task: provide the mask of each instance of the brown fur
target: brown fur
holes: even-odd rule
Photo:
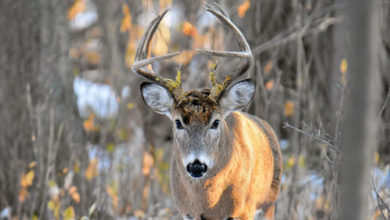
[[[179,102],[175,108],[181,115],[185,124],[189,125],[197,122],[203,124],[207,124],[212,116],[213,112],[217,110],[217,105],[216,101],[209,97],[209,93],[206,91],[198,92],[200,91],[191,91],[187,93],[185,97],[181,98]]]
[[[217,162],[213,168],[209,170],[207,178],[196,179],[190,178],[180,161],[180,153],[177,148],[173,148],[173,154],[171,164],[171,185],[173,196],[176,202],[180,212],[184,215],[188,214],[192,215],[197,219],[226,219],[230,217],[240,219],[253,219],[257,209],[263,209],[267,219],[273,219],[274,205],[276,199],[279,191],[281,170],[282,169],[280,149],[275,135],[271,128],[266,122],[248,114],[237,112],[233,112],[221,124],[221,140],[218,147],[218,155],[215,156]],[[210,119],[206,110],[205,114],[201,113],[195,116],[190,116],[189,121],[196,120]],[[197,112],[202,108],[195,107]]]

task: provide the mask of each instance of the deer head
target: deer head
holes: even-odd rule
[[[256,83],[253,79],[248,79],[233,83],[235,79],[241,76],[249,69],[253,62],[253,57],[249,45],[240,31],[230,20],[225,12],[218,7],[212,7],[207,4],[207,10],[215,16],[232,30],[242,51],[219,51],[200,49],[196,51],[213,56],[224,57],[243,58],[245,61],[241,67],[227,75],[221,82],[217,81],[214,73],[215,67],[211,72],[210,76],[212,87],[199,90],[184,91],[181,87],[180,72],[179,70],[175,81],[164,77],[145,67],[155,61],[161,61],[178,55],[180,52],[171,53],[166,55],[151,58],[147,58],[147,53],[151,39],[159,24],[168,11],[167,10],[151,22],[147,28],[143,36],[136,52],[135,61],[132,68],[133,72],[153,82],[145,82],[141,84],[141,91],[144,102],[155,112],[168,116],[173,123],[174,151],[178,152],[179,158],[190,176],[194,178],[199,178],[203,176],[214,167],[218,157],[219,146],[221,139],[221,135],[224,131],[225,127],[225,118],[230,112],[238,110],[249,104],[253,96],[255,89]]]

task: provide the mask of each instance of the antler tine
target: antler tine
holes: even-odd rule
[[[220,12],[222,14],[226,17],[229,18],[229,17],[228,13],[221,8],[220,5],[215,2],[210,2],[212,3],[206,3],[206,7],[208,8],[212,8],[213,7],[217,8]]]
[[[162,14],[157,16],[149,25],[144,33],[143,37],[141,41],[141,44],[138,48],[139,48],[139,51],[138,50],[137,48],[137,54],[138,52],[141,53],[138,55],[142,56],[141,59],[145,59],[147,58],[147,54],[149,47],[151,39],[152,38],[160,23],[163,18],[169,10],[170,9],[166,9]],[[145,47],[146,44],[146,49]]]
[[[134,64],[132,66],[132,71],[136,73],[141,76],[151,80],[154,80],[157,74],[141,67],[148,65],[146,64],[144,65],[141,60],[146,58],[147,52],[144,51],[145,47],[145,43],[150,40],[150,33],[152,29],[156,27],[156,21],[157,23],[160,18],[161,21],[161,17],[160,15],[154,19],[153,20],[148,26],[145,31],[140,41],[140,43],[136,51]],[[165,13],[161,14],[164,15],[164,14]]]
[[[245,51],[218,51],[201,49],[197,49],[198,52],[204,53],[216,56],[227,57],[231,57],[233,56],[245,58],[250,58],[252,55],[249,44],[247,42],[245,38],[241,32],[231,21],[227,16],[226,12],[224,12],[219,6],[215,6],[222,12],[218,12],[214,10],[210,4],[206,4],[207,9],[206,10],[208,11],[218,18],[229,27],[231,28],[237,38],[239,46]]]
[[[197,49],[198,52],[210,55],[221,57],[229,57],[244,58],[246,59],[246,63],[231,74],[225,77],[225,80],[220,84],[215,81],[215,76],[211,76],[213,85],[211,94],[214,99],[218,99],[222,92],[232,81],[245,73],[253,63],[253,56],[249,45],[245,38],[241,32],[232,22],[228,17],[228,15],[218,4],[214,3],[215,4],[206,4],[206,10],[208,11],[218,18],[221,22],[225,24],[232,30],[234,34],[237,39],[239,46],[243,51],[221,51],[202,49]]]
[[[166,80],[159,80],[164,78],[159,75],[159,74],[154,72],[152,69],[152,71],[142,68],[156,61],[161,61],[178,55],[182,52],[176,52],[150,58],[147,58],[147,53],[152,38],[158,26],[163,18],[169,10],[168,8],[160,15],[153,20],[146,29],[141,39],[140,44],[136,50],[135,61],[132,67],[132,71],[143,77],[148,79],[160,83],[158,84],[163,84]]]

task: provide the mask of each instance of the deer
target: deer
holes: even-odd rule
[[[215,76],[210,74],[212,87],[185,91],[181,87],[180,70],[175,79],[166,78],[146,67],[157,61],[162,61],[179,55],[181,51],[148,58],[147,53],[151,39],[159,24],[169,9],[166,10],[149,24],[144,33],[137,48],[134,62],[131,70],[148,81],[141,83],[140,88],[143,100],[154,112],[165,115],[172,121],[173,142],[171,150],[170,173],[170,186],[173,199],[181,216],[185,219],[206,220],[219,219],[254,219],[258,209],[262,211],[265,218],[269,220],[274,218],[275,204],[280,189],[282,169],[282,155],[275,132],[267,122],[255,116],[240,111],[252,101],[256,88],[256,81],[252,79],[236,80],[248,71],[253,64],[254,60],[250,47],[242,33],[232,22],[225,11],[219,6],[206,4],[206,10],[215,16],[232,31],[241,51],[223,51],[203,49],[196,49],[200,53],[218,57],[239,58],[246,60],[238,69],[226,75],[223,80],[216,80]]]

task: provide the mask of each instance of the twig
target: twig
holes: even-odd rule
[[[306,36],[314,33],[319,32],[326,30],[329,26],[339,23],[342,21],[342,17],[330,17],[332,18],[327,18],[322,20],[318,25],[316,21],[314,24],[315,28],[310,28],[308,27],[312,25],[312,23],[307,23],[303,26],[298,28],[295,32],[287,33],[291,31],[290,30],[284,31],[278,34],[270,40],[256,47],[252,50],[254,55],[257,55],[264,51],[276,46],[290,42],[296,39],[296,38]]]
[[[382,208],[384,205],[384,209],[386,209],[388,214],[389,215],[390,213],[390,209],[389,207],[379,194],[377,191],[374,179],[371,174],[372,186],[373,190],[376,196],[377,201],[378,205],[378,207],[383,217],[386,219],[386,217],[383,212]],[[388,215],[388,219],[390,219],[390,215],[389,217]]]
[[[382,209],[382,206],[384,206],[384,207],[387,211],[387,213],[390,213],[389,207],[387,205],[379,194],[375,189],[374,192],[376,196],[378,205],[378,207],[383,217],[386,219],[386,217]]]
[[[338,152],[340,152],[339,148],[330,141],[321,136],[319,131],[317,136],[313,132],[309,133],[302,130],[291,125],[287,123],[284,123],[284,128],[288,127],[293,129],[312,138],[316,140],[318,140],[324,143],[329,146],[333,149],[337,151]],[[325,156],[326,160],[330,163],[334,163],[336,161],[331,159],[330,159],[327,153],[325,151]]]
[[[345,97],[345,90],[343,86],[339,84],[337,84],[337,86],[341,91],[341,96],[339,106],[339,108],[337,112],[337,118],[335,128],[335,142],[337,143],[339,141],[340,133],[340,126],[341,124],[344,105]]]
[[[285,122],[283,128],[291,128],[298,132],[310,137],[323,143],[329,146],[333,149],[337,151],[338,152],[340,152],[337,145],[334,144],[330,141],[326,139],[321,136],[313,134],[314,133],[309,133],[291,125],[287,122]]]
[[[252,51],[255,56],[266,50],[278,45],[287,43],[299,37],[302,37],[314,33],[323,31],[331,25],[339,23],[342,21],[342,17],[332,17],[325,19],[320,20],[320,22],[313,22],[317,19],[325,14],[341,9],[347,6],[347,4],[335,4],[319,12],[314,13],[306,18],[303,26],[295,28],[295,32],[293,27],[281,32],[275,36],[270,40],[254,48]],[[310,26],[314,26],[315,28],[309,29]]]
[[[382,106],[378,116],[377,118],[378,120],[381,116],[386,107],[388,102],[390,98],[390,88],[389,88],[386,99],[385,100]]]

